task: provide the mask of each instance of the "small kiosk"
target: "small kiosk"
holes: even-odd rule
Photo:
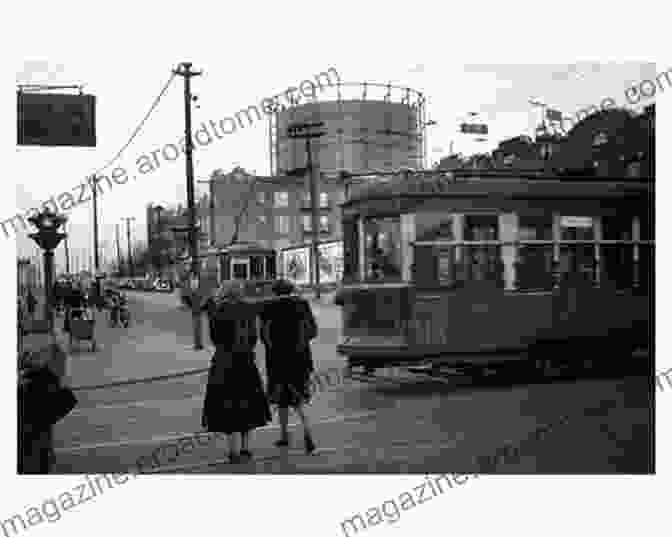
[[[276,254],[274,250],[253,242],[237,242],[221,249],[219,253],[219,280],[273,280],[276,276]]]

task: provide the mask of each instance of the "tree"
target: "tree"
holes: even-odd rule
[[[650,157],[652,141],[652,132],[648,127],[648,123],[628,110],[622,109],[601,110],[585,118],[574,126],[558,152],[551,160],[551,166],[562,175],[573,176],[627,177],[630,164],[645,161]]]

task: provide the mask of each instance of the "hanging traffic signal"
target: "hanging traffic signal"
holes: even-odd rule
[[[96,147],[95,118],[95,96],[89,95],[75,95],[48,93],[37,93],[17,91],[17,127],[18,145],[85,147]]]

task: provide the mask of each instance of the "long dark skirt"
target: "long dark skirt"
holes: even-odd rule
[[[254,352],[236,353],[218,349],[213,356],[209,373],[202,418],[203,425],[210,432],[222,432],[228,434],[236,432],[245,432],[265,425],[271,421],[271,415],[259,372],[254,362]]]
[[[296,407],[309,403],[312,397],[311,384],[311,375],[314,370],[310,348],[306,348],[302,352],[277,350],[267,350],[267,363],[268,385],[267,390],[270,403],[281,408]]]

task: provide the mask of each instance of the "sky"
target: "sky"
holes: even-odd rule
[[[184,23],[176,10],[164,4],[159,12],[143,5],[134,5],[132,15],[124,9],[97,7],[100,34],[83,25],[78,33],[61,32],[48,24],[49,16],[32,21],[38,31],[26,42],[16,67],[17,83],[85,84],[85,91],[97,97],[97,148],[17,147],[18,171],[15,175],[17,207],[24,210],[50,197],[73,189],[82,179],[112,158],[127,140],[180,61],[190,61],[204,74],[193,79],[192,88],[198,100],[193,108],[193,125],[225,117],[333,66],[344,81],[363,81],[398,84],[423,91],[428,97],[428,118],[437,122],[427,132],[430,164],[449,154],[452,141],[454,150],[465,154],[492,150],[502,138],[532,133],[542,113],[527,102],[532,96],[568,114],[612,96],[618,104],[626,104],[623,89],[644,79],[655,78],[656,64],[637,61],[604,62],[589,60],[524,64],[458,61],[448,49],[402,39],[403,16],[399,13],[380,27],[334,13],[335,19],[347,24],[348,32],[320,39],[322,26],[306,24],[310,14],[298,6],[269,15],[238,7],[209,18],[200,7],[192,7],[192,18]],[[100,234],[104,256],[114,257],[115,226],[124,217],[133,217],[132,240],[146,241],[145,207],[149,202],[167,204],[186,203],[184,158],[170,163],[164,161],[158,171],[125,184],[106,189],[100,204]],[[264,119],[195,153],[195,177],[205,180],[216,167],[228,170],[237,165],[262,174],[269,174],[268,123]],[[139,156],[179,139],[184,129],[183,80],[176,76],[146,125],[116,163],[130,170]],[[69,216],[70,248],[74,255],[88,259],[91,249],[91,203],[76,208]],[[479,143],[457,131],[459,123],[468,119],[470,111],[480,114],[473,120],[489,124],[488,141]],[[16,240],[19,255],[31,255],[38,250],[24,234]],[[56,253],[59,266],[64,262],[63,247]],[[63,8],[45,7],[56,18]],[[205,192],[207,185],[198,183],[196,192]],[[358,33],[367,45],[363,47],[356,42]]]

